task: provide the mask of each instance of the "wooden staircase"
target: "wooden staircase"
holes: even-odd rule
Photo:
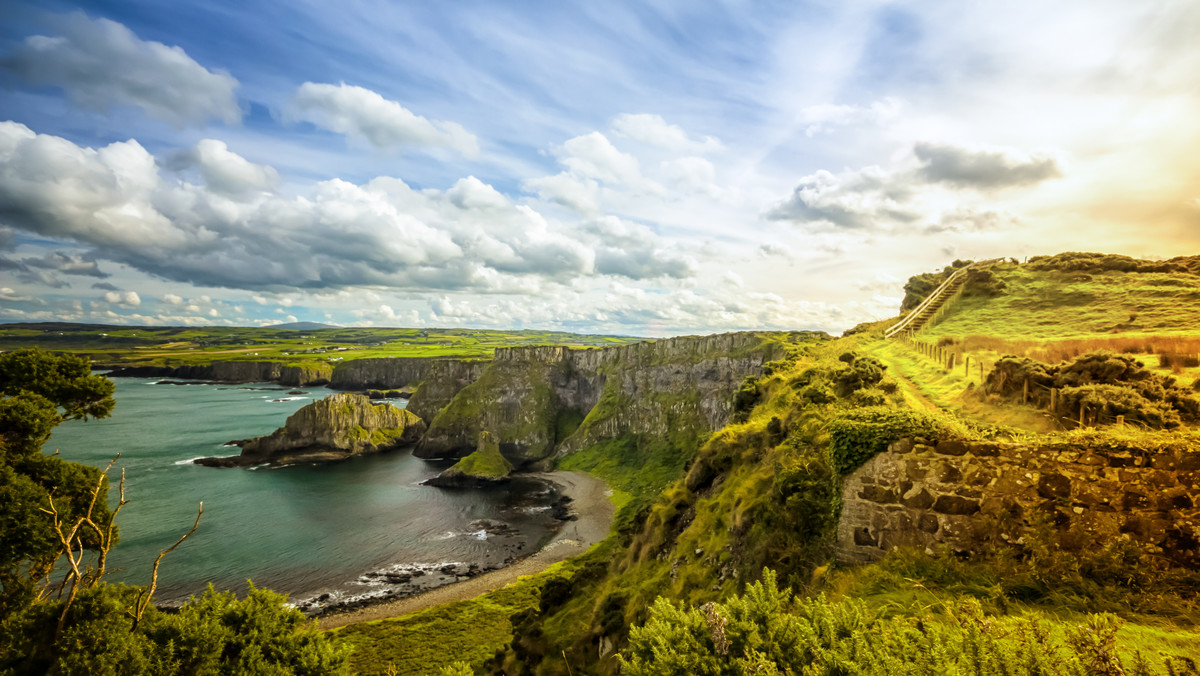
[[[914,333],[941,317],[947,307],[960,296],[968,277],[968,271],[989,266],[1003,259],[997,258],[973,263],[957,270],[930,294],[921,304],[902,319],[885,331],[885,338],[891,338],[908,333]]]

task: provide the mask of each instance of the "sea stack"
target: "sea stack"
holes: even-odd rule
[[[479,435],[477,449],[437,476],[423,482],[427,485],[448,488],[466,488],[493,485],[507,482],[514,468],[513,464],[503,456],[499,449],[499,443],[489,431],[482,431]]]
[[[269,435],[232,443],[242,447],[240,456],[204,458],[196,459],[196,464],[218,467],[230,467],[303,462],[329,462],[390,450],[415,443],[425,431],[425,423],[411,412],[386,404],[373,405],[367,396],[355,394],[334,394],[300,409],[286,420],[285,425]]]

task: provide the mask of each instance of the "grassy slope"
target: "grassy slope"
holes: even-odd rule
[[[1178,273],[1075,272],[1035,269],[1011,263],[1002,263],[991,269],[1005,285],[1002,295],[992,298],[980,296],[961,298],[941,322],[923,332],[931,338],[952,337],[959,339],[974,335],[1006,339],[1050,341],[1118,335],[1159,336],[1196,335],[1200,326],[1200,276]]]
[[[616,345],[642,340],[637,338],[538,331],[505,331],[466,329],[343,328],[305,331],[247,327],[131,327],[92,325],[53,324],[35,325],[9,324],[0,326],[0,350],[30,347],[89,354],[98,363],[119,364],[162,365],[206,364],[216,360],[245,361],[273,360],[298,365],[377,357],[429,357],[490,358],[495,348],[519,345],[564,345],[586,347]]]
[[[809,349],[759,382],[760,400],[747,419],[718,432],[681,464],[623,438],[567,458],[563,465],[591,470],[626,488],[614,535],[590,554],[590,569],[601,563],[605,574],[585,576],[567,570],[574,592],[564,605],[545,615],[530,636],[501,623],[467,659],[479,668],[488,653],[516,638],[543,656],[508,656],[509,667],[521,660],[537,674],[614,673],[617,665],[610,656],[597,662],[597,641],[614,627],[645,622],[647,606],[659,595],[693,606],[739,592],[766,564],[780,571],[780,579],[801,593],[865,599],[872,612],[950,622],[949,610],[965,598],[982,600],[1000,630],[1022,617],[1039,617],[1056,636],[1081,623],[1090,611],[1116,612],[1125,622],[1118,637],[1121,654],[1141,653],[1153,664],[1166,655],[1200,654],[1200,614],[1193,599],[1165,588],[1103,587],[1067,572],[1035,571],[1047,580],[1041,593],[1026,599],[1012,568],[994,564],[960,564],[905,551],[882,562],[847,570],[828,565],[827,533],[811,525],[821,515],[802,499],[822,491],[822,452],[829,447],[829,423],[838,407],[806,403],[797,382],[808,369],[840,369],[838,356],[850,350],[880,358],[897,389],[888,398],[896,408],[952,412],[967,419],[1009,425],[1016,434],[1039,434],[1053,428],[1039,411],[1008,406],[978,395],[978,371],[948,370],[923,354],[868,332]],[[955,338],[961,347],[979,333],[972,356],[987,363],[1001,352],[1052,348],[1078,352],[1114,338],[1138,342],[1147,358],[1163,346],[1173,349],[1197,333],[1200,311],[1191,279],[1165,273],[1099,273],[1088,279],[1057,272],[1037,272],[1010,265],[1001,271],[1009,295],[991,299],[964,299],[921,339]],[[442,621],[435,633],[418,627],[415,634],[451,646],[475,633],[474,621],[493,602],[484,598],[434,610]],[[1072,432],[1102,443],[1134,444],[1166,442],[1125,432]],[[389,655],[413,673],[428,651],[405,652],[398,647]],[[398,636],[426,619],[418,614],[391,624],[387,633]],[[770,433],[772,419],[781,420],[787,437],[782,443]],[[1175,375],[1185,382],[1197,375],[1186,369]]]

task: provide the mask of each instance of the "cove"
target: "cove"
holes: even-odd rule
[[[199,530],[161,563],[156,603],[173,604],[202,592],[210,581],[219,589],[244,590],[246,581],[286,593],[310,611],[350,600],[408,593],[462,578],[472,568],[489,569],[536,550],[550,538],[558,524],[548,507],[556,496],[546,484],[525,479],[487,490],[452,491],[419,485],[447,465],[415,458],[406,450],[332,464],[253,469],[213,469],[189,464],[190,458],[237,453],[226,442],[270,433],[302,406],[331,392],[323,388],[303,388],[304,395],[274,384],[160,384],[158,379],[115,378],[117,404],[110,419],[62,423],[46,446],[47,453],[57,449],[65,459],[102,467],[120,451],[121,456],[111,472],[110,502],[115,504],[121,470],[125,470],[127,503],[118,518],[121,542],[108,557],[109,582],[148,583],[154,557],[190,528],[201,500],[205,507]]]

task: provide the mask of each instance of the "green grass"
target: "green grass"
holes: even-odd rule
[[[353,647],[351,664],[355,674],[372,675],[393,674],[397,676],[430,674],[457,661],[464,661],[477,667],[512,640],[512,626],[509,619],[512,614],[537,607],[542,584],[551,576],[569,577],[574,568],[569,560],[553,566],[539,575],[524,577],[502,589],[472,599],[446,604],[401,617],[356,624],[334,630],[333,634]]]
[[[523,345],[564,345],[576,347],[599,347],[639,342],[639,338],[528,330],[506,331],[474,329],[339,328],[304,331],[250,327],[134,327],[56,323],[0,325],[0,351],[30,347],[90,355],[95,362],[104,364],[171,365],[207,364],[215,360],[240,361],[279,361],[288,365],[305,366],[376,357],[489,358],[496,348]]]
[[[991,270],[1005,285],[1003,293],[995,297],[963,297],[950,307],[942,321],[920,332],[917,336],[927,339],[981,335],[997,338],[1051,340],[1091,337],[1101,335],[1195,335],[1200,324],[1200,276],[1182,273],[1139,273],[1112,271],[1082,273],[1050,270],[1041,271],[1010,263],[1001,263]]]
[[[451,473],[457,472],[471,477],[500,478],[508,476],[513,470],[513,465],[500,453],[498,445],[487,432],[481,432],[481,438],[479,448],[460,460],[447,471]]]

